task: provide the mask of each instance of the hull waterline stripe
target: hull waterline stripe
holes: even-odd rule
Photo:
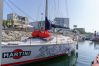
[[[0,66],[11,66],[24,64],[35,62],[39,61],[46,60],[59,56],[62,56],[66,54],[57,54],[59,55],[52,56],[41,58],[29,60],[20,62],[13,63],[7,64],[3,64]]]

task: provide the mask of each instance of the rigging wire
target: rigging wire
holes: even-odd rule
[[[44,13],[39,11],[42,11],[39,9],[43,6],[40,5],[42,5],[42,1],[38,4],[37,9],[37,14],[36,18],[37,18],[36,20],[41,20],[42,22],[43,18]],[[40,16],[41,18],[42,19],[38,19]]]
[[[50,0],[50,3],[53,4],[50,6],[49,10],[52,13],[49,15],[50,20],[52,20],[53,18],[55,18],[55,6],[54,6],[55,5],[55,0]],[[54,1],[53,3],[52,1]],[[52,15],[52,14],[54,14]],[[52,3],[51,2],[52,2]]]
[[[9,3],[5,0],[4,2],[11,10],[11,11],[15,12],[15,11]]]
[[[60,17],[61,13],[60,11],[60,7],[59,0],[58,1],[58,11],[57,9],[58,13],[58,17]]]
[[[56,16],[56,1],[54,0],[54,19]]]
[[[59,6],[59,0],[58,1],[58,11],[57,9],[58,12],[57,13],[59,18],[60,13]]]
[[[66,15],[68,19],[69,17],[68,6],[68,0],[65,0],[66,6],[65,4],[66,8]]]
[[[10,5],[11,4],[18,9],[18,10],[29,18],[33,20],[34,19],[30,16],[20,8],[16,5],[10,0],[9,1]]]
[[[50,15],[53,14],[53,11],[50,9],[54,8],[52,6],[53,4],[51,2],[52,5],[49,6],[50,2],[53,0],[49,0],[48,5],[48,12],[49,10],[48,15],[48,19],[52,20],[51,19],[52,16]],[[51,10],[51,14],[50,13]]]
[[[63,17],[63,12],[62,11],[63,7],[62,9],[62,4],[60,0],[59,1],[60,4],[59,4],[60,16]]]

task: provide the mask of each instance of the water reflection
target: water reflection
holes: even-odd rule
[[[99,50],[99,42],[93,42],[94,44],[94,48],[97,50]]]
[[[91,66],[91,63],[93,60],[97,55],[99,51],[99,49],[96,48],[99,48],[99,43],[95,43],[90,41],[85,41],[82,43],[83,42],[79,42],[78,56],[78,57],[77,61],[76,66]]]
[[[45,61],[32,63],[31,64],[21,65],[22,66],[76,66],[76,60],[77,60],[75,52],[74,54],[73,52],[71,56],[66,56],[68,55],[58,57]]]

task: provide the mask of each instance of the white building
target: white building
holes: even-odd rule
[[[11,13],[7,15],[7,20],[13,20],[15,24],[16,23],[24,24],[28,23],[28,18],[26,17],[21,16],[16,14],[17,13]]]
[[[60,26],[69,28],[69,18],[55,18],[54,20],[56,25],[60,25]]]

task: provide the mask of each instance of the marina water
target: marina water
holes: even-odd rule
[[[73,52],[71,56],[64,55],[66,56],[56,57],[56,58],[45,61],[32,63],[31,64],[23,65],[24,66],[28,66],[26,65],[31,66],[91,66],[91,63],[95,57],[96,57],[99,52],[99,43],[88,41],[81,41],[83,42],[78,42],[78,51],[77,52],[79,53],[74,54]]]

